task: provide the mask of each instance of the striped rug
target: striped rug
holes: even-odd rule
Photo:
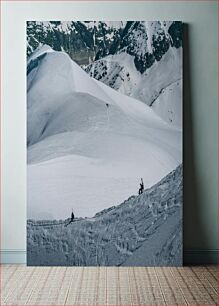
[[[123,306],[158,305],[217,305],[218,291],[217,266],[170,268],[114,267],[27,267],[24,265],[1,265],[1,305],[64,305],[85,306],[98,305],[104,306],[108,305],[113,306],[119,305]]]

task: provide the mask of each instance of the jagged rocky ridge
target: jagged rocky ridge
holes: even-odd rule
[[[120,39],[114,41],[109,51],[109,55],[90,64],[85,69],[89,75],[118,91],[124,94],[135,98],[154,108],[157,113],[167,122],[180,127],[182,124],[182,33],[182,23],[178,21],[170,22],[152,21],[154,22],[141,22],[127,22]]]
[[[122,53],[126,53],[134,57],[134,63],[137,70],[141,73],[143,73],[154,64],[155,61],[159,62],[163,56],[171,47],[178,48],[182,47],[182,23],[178,21],[169,22],[153,21],[152,22],[128,21],[122,33],[119,37],[115,37],[114,41],[113,41],[109,50],[109,55],[113,55]],[[89,72],[91,70],[92,64],[85,69]]]
[[[60,265],[93,266],[103,265],[110,266],[146,266],[171,266],[182,264],[182,164],[152,187],[144,191],[142,195],[132,196],[120,205],[102,211],[98,213],[92,218],[78,219],[68,225],[67,224],[69,220],[61,221],[38,221],[28,220],[27,225],[27,257],[28,265]]]
[[[73,60],[82,65],[88,63],[89,59],[92,62],[108,55],[113,55],[121,52],[125,52],[134,57],[134,62],[137,70],[142,73],[152,66],[155,61],[159,61],[166,52],[168,51],[169,47],[173,47],[178,48],[182,46],[182,23],[178,21],[154,21],[150,22],[138,21],[117,22],[87,21],[83,22],[79,21],[50,21],[46,22],[34,21],[27,21],[27,55],[30,56],[34,50],[44,43],[48,45],[57,51],[65,51]]]

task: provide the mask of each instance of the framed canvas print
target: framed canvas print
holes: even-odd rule
[[[182,22],[178,21],[31,21],[26,23],[27,47],[27,218],[27,265],[61,266],[182,266],[182,198],[183,184],[182,161]]]

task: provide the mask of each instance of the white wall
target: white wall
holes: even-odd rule
[[[72,1],[62,2],[3,1],[2,6],[2,16],[1,20],[2,30],[2,95],[1,99],[2,105],[1,113],[2,125],[2,194],[1,211],[2,215],[1,234],[1,248],[3,256],[3,261],[24,261],[26,245],[26,122],[26,92],[25,88],[26,76],[25,60],[26,50],[25,24],[26,20],[181,20],[188,24],[189,34],[191,93],[192,112],[191,116],[194,139],[194,160],[197,177],[199,221],[201,227],[205,234],[201,238],[193,220],[188,219],[185,240],[186,248],[202,249],[217,249],[217,145],[216,141],[217,131],[217,1],[179,1],[111,2],[80,2]],[[193,204],[191,200],[191,210],[195,216]],[[186,218],[189,218],[189,210],[187,209]]]

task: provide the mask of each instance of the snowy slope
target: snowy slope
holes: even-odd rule
[[[126,96],[91,78],[63,52],[47,52],[43,54],[38,50],[40,57],[34,57],[28,64],[29,70],[27,82],[28,92],[27,100],[28,124],[27,136],[28,152],[28,218],[42,219],[47,217],[54,218],[64,218],[69,214],[69,210],[73,207],[77,216],[92,216],[100,210],[122,202],[128,195],[137,193],[140,177],[144,178],[145,187],[150,187],[181,163],[182,159],[181,148],[182,133],[180,129],[172,127],[155,114],[152,108],[133,98]]]
[[[180,102],[182,99],[182,80],[180,79],[176,81],[163,89],[162,89],[158,97],[153,102],[151,105],[154,111],[162,118],[166,121],[171,123],[177,126],[177,125],[182,126],[182,105]],[[178,102],[179,104],[175,103]]]
[[[103,265],[110,266],[114,265],[119,266],[128,266],[133,265],[137,266],[178,265],[182,265],[182,166],[180,165],[177,169],[173,171],[151,188],[144,191],[142,195],[130,197],[121,204],[100,212],[92,218],[78,219],[68,225],[69,220],[49,221],[38,221],[28,220],[27,227],[27,256],[28,265],[65,265],[88,266]]]
[[[182,82],[182,49],[170,48],[160,61],[155,63],[143,74],[137,71],[134,64],[134,57],[125,53],[105,57],[105,58],[95,62],[86,69],[89,75],[93,77],[114,89],[124,94],[139,100],[150,106],[151,106],[160,95],[162,91],[178,81]],[[177,119],[172,122],[175,126],[181,127],[182,115],[181,111],[182,105],[182,88],[178,87],[178,95],[165,97],[165,101],[171,99],[170,103],[174,106],[174,114]],[[160,104],[161,107],[156,107],[155,112],[162,116],[162,112],[168,110]],[[166,120],[166,115],[162,118]],[[167,122],[171,122],[168,119]],[[164,99],[164,97],[160,99]]]

